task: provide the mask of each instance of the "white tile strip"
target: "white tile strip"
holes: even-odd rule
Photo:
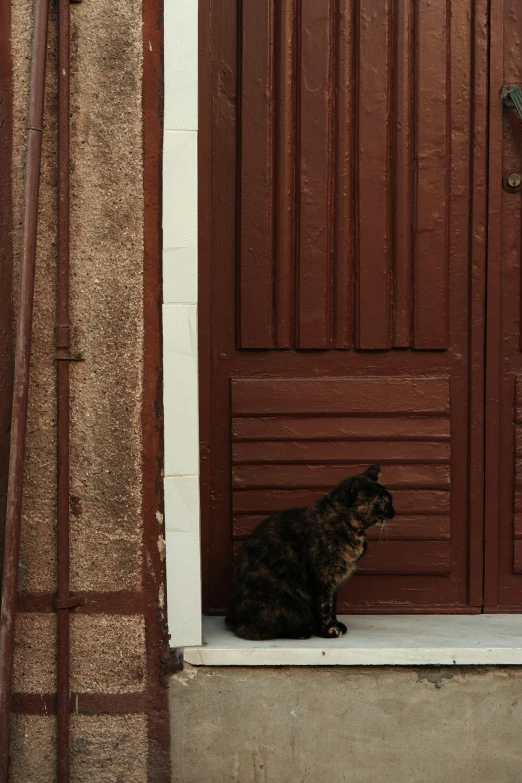
[[[164,57],[165,79],[165,128],[171,130],[197,130],[198,116],[198,0],[165,0],[164,9]]]
[[[198,475],[199,471],[198,383],[197,362],[197,314],[195,305],[168,304],[163,306],[164,354],[164,428],[165,450],[165,475]]]
[[[201,643],[202,634],[201,621],[201,594],[199,530],[190,532],[172,532],[167,529],[166,536],[168,603],[168,613],[169,631],[171,635],[170,646],[177,647]]]
[[[178,532],[199,534],[200,519],[199,498],[199,480],[197,476],[176,476],[174,477],[166,477],[164,482],[165,492],[165,506],[168,511],[166,518],[166,529],[170,532]]]
[[[197,303],[198,272],[197,255],[197,247],[194,245],[185,247],[167,248],[163,249],[163,303]]]
[[[197,132],[166,131],[164,135],[163,180],[163,248],[197,247]]]
[[[197,360],[197,318],[196,305],[170,304],[163,306],[164,344],[164,400],[166,556],[169,628],[172,646],[201,643],[201,576],[200,572],[199,463]]]
[[[203,617],[203,645],[184,649],[184,660],[190,664],[214,666],[345,665],[357,666],[380,665],[522,665],[522,615],[385,615],[371,616],[355,615],[340,618],[348,627],[348,634],[338,639],[329,640],[313,637],[308,640],[274,640],[266,642],[254,642],[240,639],[225,628],[223,617]]]
[[[165,511],[168,618],[172,646],[201,644],[201,576],[200,572],[199,459],[197,347],[197,181],[198,73],[198,0],[165,0],[164,19],[165,112],[163,162],[163,300],[165,452]]]

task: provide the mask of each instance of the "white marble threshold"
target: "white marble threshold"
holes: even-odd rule
[[[276,640],[257,642],[240,639],[225,628],[223,617],[203,617],[203,646],[184,647],[184,661],[192,665],[223,666],[349,665],[354,666],[403,665],[522,665],[522,615],[483,614],[479,615],[356,615],[339,617],[348,627],[348,633],[341,638],[329,640],[316,637],[306,640]]]

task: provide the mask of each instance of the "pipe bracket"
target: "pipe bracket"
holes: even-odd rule
[[[68,598],[62,599],[55,598],[54,605],[57,610],[64,609],[72,609],[76,607],[85,605],[86,599],[82,597],[76,596],[72,596]]]
[[[72,595],[68,598],[54,598],[54,609],[74,609],[78,606],[85,606],[86,602],[85,598],[81,598],[77,595]]]
[[[83,352],[75,351],[70,351],[61,349],[57,351],[56,356],[56,360],[61,361],[77,362],[86,360]]]

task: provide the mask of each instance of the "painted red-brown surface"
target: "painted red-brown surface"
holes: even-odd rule
[[[0,8],[0,578],[2,573],[9,453],[9,435],[11,423],[11,409],[13,362],[12,317],[12,248],[11,239],[12,205],[11,170],[12,134],[12,81],[10,43],[10,22],[11,14],[10,3],[3,3]]]
[[[516,0],[500,0],[493,4],[491,19],[490,131],[488,278],[486,378],[486,488],[485,611],[522,611],[522,528],[521,524],[522,500],[522,380],[521,269],[522,252],[521,235],[521,193],[510,193],[502,190],[503,175],[522,171],[522,121],[514,110],[503,106],[498,96],[503,84],[517,83],[522,87],[522,9]]]
[[[393,489],[398,516],[385,534],[372,533],[365,565],[341,594],[342,611],[479,611],[482,603],[485,274],[485,192],[487,97],[487,3],[354,0],[284,0],[259,4],[229,0],[205,0],[202,14],[200,112],[200,343],[204,608],[210,612],[223,612],[234,553],[253,526],[271,511],[310,502],[346,475],[375,460],[382,463],[384,481]]]
[[[164,662],[168,643],[166,620],[166,605],[161,606],[165,590],[165,564],[158,547],[159,536],[164,536],[164,523],[158,521],[158,510],[163,510],[163,437],[161,308],[162,304],[161,265],[162,235],[161,231],[163,118],[164,83],[163,78],[163,0],[143,2],[143,79],[142,83],[144,223],[144,297],[143,304],[144,350],[142,416],[142,463],[143,491],[142,510],[143,528],[142,591],[135,604],[144,603],[146,643],[148,657],[149,679],[146,695],[146,710],[148,718],[148,760],[147,783],[167,783],[171,780],[170,735]]]

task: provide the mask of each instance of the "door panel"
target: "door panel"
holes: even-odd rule
[[[202,375],[210,380],[202,412],[203,474],[202,510],[205,547],[206,611],[223,611],[234,553],[263,516],[278,509],[310,503],[344,477],[377,460],[382,463],[383,479],[393,491],[398,515],[381,537],[373,530],[365,563],[341,594],[341,609],[356,611],[477,611],[481,603],[483,427],[482,392],[484,357],[484,261],[483,252],[486,91],[485,6],[472,2],[420,3],[409,0],[286,0],[258,3],[212,0],[211,127],[201,143],[211,145],[208,188],[211,216],[202,210],[202,233],[210,250],[201,260],[201,300],[210,306],[201,310]]]
[[[493,3],[491,23],[491,51],[489,233],[488,264],[488,308],[486,437],[487,441],[486,502],[487,519],[485,611],[522,611],[522,403],[521,254],[522,208],[521,193],[511,193],[503,190],[502,178],[513,172],[522,173],[522,121],[513,109],[504,107],[498,96],[502,85],[516,83],[522,87],[522,9],[516,0],[505,0]]]
[[[242,540],[262,517],[261,512],[311,502],[349,474],[358,472],[370,463],[380,460],[387,485],[394,491],[394,502],[398,516],[390,527],[392,540],[388,540],[388,531],[373,531],[367,554],[360,569],[360,574],[451,574],[450,564],[451,444],[448,438],[450,402],[448,378],[386,378],[355,378],[287,379],[242,379],[232,381],[232,475],[233,537]],[[379,420],[395,421],[393,440],[370,439],[362,432],[351,437],[342,431],[350,428],[373,429],[381,439]],[[410,421],[437,424],[432,433],[415,439]],[[289,413],[296,416],[297,427],[287,417]],[[409,432],[409,438],[402,440],[402,432]],[[345,428],[339,427],[338,421],[346,422]],[[331,413],[337,417],[332,426]],[[255,427],[260,420],[265,427]],[[306,423],[305,434],[301,423]]]
[[[455,66],[451,72],[446,4],[420,4],[413,44],[394,79],[390,72],[398,43],[411,39],[412,9],[409,1],[401,0],[397,22],[391,18],[391,3],[363,0],[358,21],[352,4],[344,0],[337,15],[327,0],[306,0],[289,41],[293,53],[295,33],[299,33],[299,63],[279,63],[288,56],[281,43],[274,4],[242,4],[240,117],[239,312],[239,344],[243,349],[273,347],[388,349],[392,346],[444,351],[448,344],[448,270],[451,202],[460,196],[455,180],[450,194],[450,139],[453,131],[453,149],[469,153],[469,111],[458,118],[459,92],[469,88],[469,79],[451,99],[451,78],[461,74],[462,56],[451,55]],[[286,1],[287,15],[295,24],[295,5]],[[296,319],[293,341],[284,326]],[[293,176],[296,170],[298,187],[295,199]],[[279,78],[285,78],[289,85],[283,92]],[[464,173],[461,162],[454,174]],[[355,319],[355,331],[346,321]]]

